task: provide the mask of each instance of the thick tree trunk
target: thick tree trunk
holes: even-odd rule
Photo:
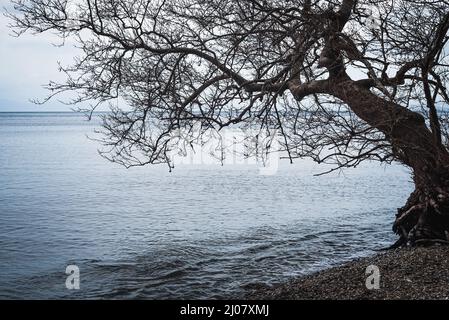
[[[426,126],[424,118],[419,114],[397,104],[388,101],[372,93],[370,89],[359,85],[347,76],[343,75],[329,82],[329,88],[330,93],[345,102],[355,114],[372,126],[383,132],[392,145],[396,157],[402,162],[411,168],[416,189],[411,195],[404,207],[399,209],[393,229],[400,237],[397,246],[406,244],[413,245],[437,242],[449,242],[449,154],[439,141]]]

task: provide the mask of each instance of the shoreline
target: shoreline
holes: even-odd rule
[[[288,281],[277,285],[257,288],[247,293],[245,298],[251,300],[397,300],[449,300],[449,246],[434,245],[430,247],[402,248],[384,252],[365,258],[359,258],[339,266],[333,267]],[[377,283],[373,276],[376,270],[366,268],[370,266],[377,266],[379,273],[379,288],[369,290],[366,285],[367,281],[373,286]]]

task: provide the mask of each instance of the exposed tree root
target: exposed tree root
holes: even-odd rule
[[[435,239],[419,239],[421,240],[416,240],[415,243],[417,245],[429,245],[438,244],[449,245],[449,241],[445,240]]]
[[[398,213],[396,216],[396,220],[393,226],[393,231],[400,236],[399,240],[387,249],[393,249],[404,246],[423,246],[435,244],[449,244],[449,193],[445,191],[440,187],[428,188],[414,191],[403,208],[398,209]]]

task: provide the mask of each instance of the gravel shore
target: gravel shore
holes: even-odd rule
[[[372,257],[355,260],[347,264],[329,269],[293,280],[287,283],[276,286],[256,289],[247,295],[247,299],[281,299],[285,300],[346,299],[428,299],[449,300],[449,246],[432,246],[432,247],[404,248],[384,252]],[[366,274],[366,268],[371,265],[378,266],[380,273],[380,289],[367,290],[366,281],[370,274]]]

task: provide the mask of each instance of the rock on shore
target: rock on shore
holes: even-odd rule
[[[404,248],[384,252],[372,257],[355,260],[342,266],[332,268],[293,280],[287,283],[271,287],[257,289],[247,295],[248,299],[283,299],[287,300],[344,299],[441,299],[445,300],[449,299],[449,246],[437,246],[432,247]],[[370,274],[366,274],[366,268],[371,265],[378,266],[380,273],[380,288],[369,290],[366,286],[366,281]]]

